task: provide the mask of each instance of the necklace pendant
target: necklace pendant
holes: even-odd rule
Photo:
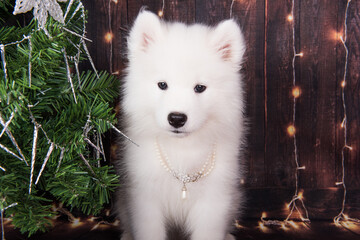
[[[184,201],[187,197],[187,189],[185,183],[184,184],[182,190],[182,198]]]

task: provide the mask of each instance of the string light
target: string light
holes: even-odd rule
[[[233,0],[231,1],[230,12],[230,20],[232,18],[233,12],[233,8],[235,0]]]
[[[299,186],[299,170],[305,170],[305,166],[299,166],[298,153],[297,142],[295,125],[296,119],[296,101],[300,94],[300,88],[296,86],[296,80],[295,65],[296,57],[303,57],[303,52],[297,53],[295,45],[295,23],[294,12],[295,4],[294,0],[292,0],[292,4],[290,17],[290,19],[288,15],[288,20],[292,19],[291,20],[292,26],[292,40],[293,56],[292,60],[293,90],[293,115],[292,124],[290,127],[290,134],[288,126],[288,131],[289,135],[293,137],[294,151],[294,159],[296,164],[295,175],[295,190],[294,195],[289,205],[290,212],[289,213],[285,220],[286,224],[290,218],[295,210],[297,211],[299,215],[301,220],[306,222],[310,222],[308,215],[308,212],[303,201],[303,192],[298,190]],[[302,208],[305,213],[305,218],[303,217],[301,212],[299,208],[295,202],[300,201]]]
[[[299,191],[299,170],[305,170],[305,166],[300,166],[298,158],[298,151],[295,125],[296,119],[296,101],[300,96],[300,88],[296,84],[295,63],[297,57],[302,57],[305,55],[301,52],[297,52],[295,45],[295,29],[294,6],[295,8],[294,0],[292,0],[291,14],[287,16],[287,20],[292,23],[292,47],[293,51],[292,66],[292,80],[293,86],[292,90],[293,102],[293,109],[292,122],[287,128],[287,132],[289,136],[293,138],[294,152],[294,160],[296,165],[295,172],[295,190],[294,194],[290,203],[286,204],[285,207],[289,212],[287,216],[284,221],[274,220],[269,220],[265,219],[266,214],[263,213],[261,219],[261,224],[265,226],[272,225],[278,226],[285,231],[289,230],[289,225],[294,227],[295,223],[289,220],[292,216],[295,210],[299,215],[300,220],[306,223],[311,222],[308,216],[308,212],[305,206],[304,201],[303,191]],[[300,204],[300,208],[297,204],[298,201]],[[302,212],[304,212],[305,216],[304,218]]]
[[[348,144],[347,130],[347,108],[345,98],[345,92],[347,72],[348,60],[348,48],[346,44],[347,38],[347,25],[348,11],[350,4],[351,0],[348,0],[346,7],[344,21],[344,35],[341,35],[339,38],[345,50],[345,61],[344,72],[343,77],[341,83],[342,99],[342,103],[344,115],[342,120],[341,127],[343,129],[344,139],[344,145],[341,151],[342,175],[342,180],[338,182],[334,182],[336,186],[343,186],[343,194],[342,207],[339,213],[333,220],[336,226],[343,226],[349,229],[350,225],[349,222],[360,223],[360,220],[355,218],[350,218],[348,215],[344,214],[345,206],[346,202],[347,188],[345,182],[345,149],[350,151],[354,149]]]
[[[158,16],[161,18],[163,18],[164,14],[165,2],[165,0],[162,1],[162,6],[161,10],[158,11]]]

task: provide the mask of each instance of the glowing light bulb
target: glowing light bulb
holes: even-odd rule
[[[303,198],[303,192],[299,192],[298,197],[301,201]]]
[[[159,10],[158,12],[158,16],[161,17],[163,17],[164,13],[162,10]]]
[[[293,21],[293,15],[291,14],[289,14],[287,18],[288,21],[291,22]]]
[[[299,87],[294,87],[292,90],[292,94],[294,98],[298,98],[300,96],[301,92]]]
[[[259,222],[259,227],[261,231],[265,232],[266,230],[266,228],[264,224],[265,223]]]
[[[296,132],[296,130],[294,126],[295,125],[289,125],[287,128],[287,132],[289,135],[290,136],[294,136]]]
[[[108,44],[109,43],[111,42],[113,38],[113,34],[110,32],[109,32],[105,34],[105,40]]]
[[[80,220],[80,218],[75,218],[72,222],[71,227],[74,228],[75,228],[81,225],[82,224]]]
[[[340,39],[340,42],[343,34],[340,32],[334,31],[333,36],[334,40],[339,41]]]
[[[341,87],[344,88],[346,84],[345,80],[344,79],[341,83]]]

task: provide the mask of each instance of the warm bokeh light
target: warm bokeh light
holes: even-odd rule
[[[161,17],[163,17],[164,14],[162,10],[159,10],[158,12],[158,16]]]
[[[337,41],[339,41],[340,39],[340,42],[343,35],[343,33],[341,32],[333,31],[332,35],[332,39],[333,39]]]
[[[341,83],[341,87],[344,88],[346,85],[346,83],[344,79]]]
[[[285,204],[285,209],[289,210],[290,208],[290,204],[286,203]]]
[[[294,87],[292,90],[292,94],[294,98],[298,98],[300,96],[301,92],[299,87]]]
[[[80,226],[81,224],[82,226],[82,221],[81,223],[80,218],[76,218],[72,221],[71,226],[73,228],[75,228]]]
[[[281,229],[285,230],[283,231],[288,231],[289,230],[288,226],[287,228],[285,223],[282,223],[281,225]]]
[[[109,32],[105,34],[105,38],[106,42],[110,43],[111,42],[113,38],[113,34],[110,32]]]
[[[299,227],[295,222],[291,220],[292,221],[288,221],[288,222],[293,228],[298,229]]]
[[[289,125],[287,128],[287,132],[289,136],[294,136],[296,132],[296,130],[294,126],[295,125]]]
[[[293,15],[291,14],[289,14],[287,18],[288,21],[291,22],[293,21]]]
[[[298,197],[301,201],[303,198],[303,192],[299,192]]]

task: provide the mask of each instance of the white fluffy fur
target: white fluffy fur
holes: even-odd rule
[[[165,240],[167,222],[171,221],[183,226],[193,240],[215,240],[232,239],[228,232],[242,198],[238,185],[241,172],[239,161],[239,147],[244,134],[242,87],[239,70],[245,48],[245,44],[240,29],[234,20],[226,20],[212,28],[198,24],[187,26],[181,23],[165,23],[154,14],[147,11],[141,11],[130,32],[128,43],[129,64],[123,88],[123,108],[126,124],[126,134],[140,146],[127,142],[125,147],[123,163],[119,172],[127,178],[118,193],[117,207],[125,232],[122,239],[149,240]],[[182,183],[164,170],[156,153],[155,142],[157,138],[162,147],[162,151],[166,153],[174,169],[187,173],[193,173],[199,171],[211,152],[213,143],[217,143],[215,168],[209,175],[194,183],[187,184],[188,197],[185,201],[181,197]],[[187,115],[188,119],[185,125],[179,129],[182,133],[172,133],[173,128],[167,121],[170,112],[180,112]],[[194,93],[194,87],[198,84],[206,85],[207,89],[202,93]],[[168,90],[160,90],[157,84],[164,80],[168,85]]]

